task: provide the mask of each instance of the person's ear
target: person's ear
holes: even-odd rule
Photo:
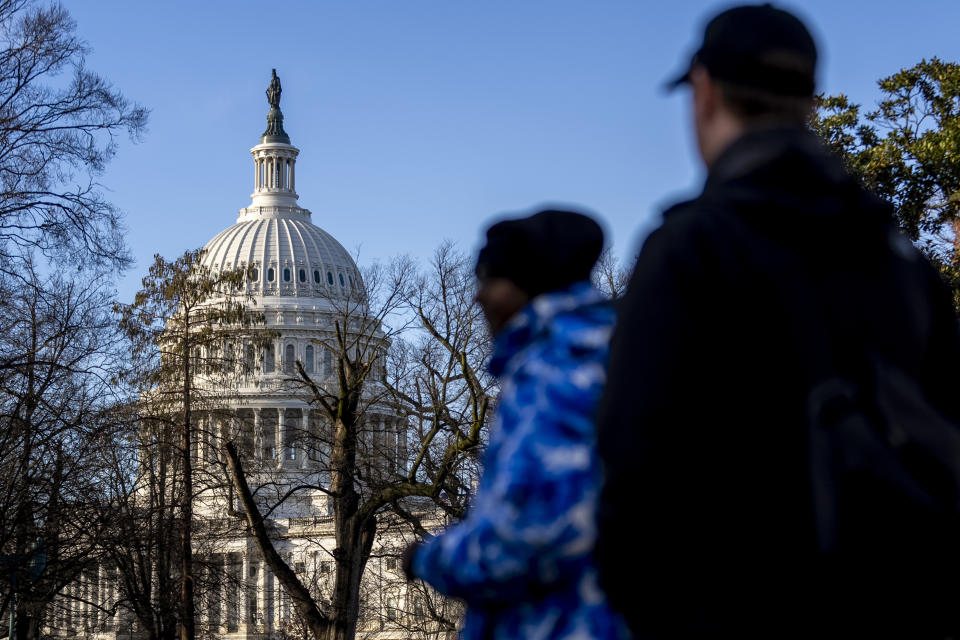
[[[714,82],[705,68],[701,66],[695,66],[690,72],[689,78],[692,91],[694,127],[699,154],[703,162],[709,167],[715,159],[721,147],[729,141],[722,138],[724,123],[720,90]]]
[[[718,106],[719,98],[718,91],[706,69],[701,66],[695,66],[690,70],[689,79],[692,91],[696,124],[700,126],[710,122],[715,115]]]

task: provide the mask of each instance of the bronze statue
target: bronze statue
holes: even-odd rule
[[[266,91],[267,98],[271,107],[267,115],[267,128],[261,137],[261,143],[274,142],[289,144],[289,137],[283,128],[283,115],[279,107],[282,90],[281,84],[274,68],[271,81]]]
[[[268,99],[270,106],[278,109],[282,90],[281,84],[274,68],[272,71],[272,78],[269,86],[266,92]]]

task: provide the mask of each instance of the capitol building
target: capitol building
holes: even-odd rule
[[[342,317],[346,306],[363,304],[363,276],[351,256],[335,238],[311,222],[311,212],[298,204],[296,164],[300,152],[284,129],[280,107],[280,84],[275,72],[268,93],[270,107],[266,129],[253,149],[253,188],[250,205],[240,210],[236,222],[216,235],[204,248],[202,263],[212,274],[243,269],[246,288],[238,293],[261,319],[260,332],[224,330],[224,353],[243,361],[199,408],[194,421],[191,457],[195,468],[194,533],[196,633],[198,638],[307,638],[311,636],[254,540],[222,453],[224,441],[236,442],[246,475],[275,550],[309,591],[321,610],[327,607],[336,572],[333,506],[330,496],[330,421],[314,400],[315,392],[336,385],[337,354],[333,350],[339,328],[348,335],[357,329]],[[423,616],[424,603],[406,582],[399,567],[399,554],[412,537],[389,529],[377,534],[364,573],[357,637],[399,638],[430,637],[430,625],[410,625],[411,616]],[[88,572],[66,590],[47,625],[51,636],[144,640],[151,636],[123,600],[116,568],[104,564]],[[365,401],[357,457],[365,479],[402,471],[407,455],[405,418],[379,392],[381,364],[364,386]],[[316,390],[293,381],[306,374]],[[438,527],[442,518],[427,516],[424,521]],[[438,627],[432,637],[445,637]]]

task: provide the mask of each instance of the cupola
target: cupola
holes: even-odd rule
[[[290,138],[283,128],[283,115],[279,105],[282,92],[280,80],[273,68],[271,81],[266,91],[270,109],[267,116],[267,128],[261,136],[259,144],[251,149],[255,165],[254,182],[254,191],[251,195],[252,201],[251,206],[246,211],[252,213],[259,207],[283,207],[296,209],[298,196],[295,190],[295,163],[300,150],[290,144]]]

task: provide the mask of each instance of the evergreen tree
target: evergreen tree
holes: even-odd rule
[[[849,170],[870,189],[893,205],[897,220],[902,229],[935,264],[954,293],[955,306],[960,310],[960,152],[960,64],[932,58],[878,80],[881,98],[876,109],[866,111],[843,95],[817,97],[817,110],[811,122],[812,129],[821,136],[829,148],[840,156]]]

